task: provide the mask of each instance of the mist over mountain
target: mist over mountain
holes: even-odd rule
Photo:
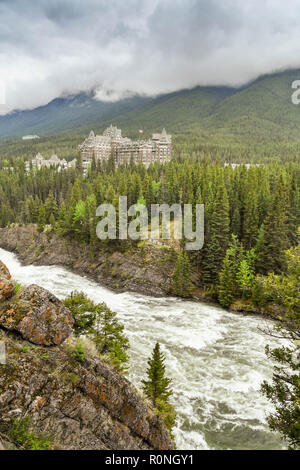
[[[82,93],[57,98],[46,105],[30,110],[17,110],[0,117],[0,137],[8,137],[21,136],[25,134],[53,135],[59,133],[70,132],[85,124],[111,119],[121,114],[137,108],[147,102],[148,98],[135,96],[117,101],[103,101],[96,100],[94,92]]]
[[[129,0],[125,1],[89,0],[37,0],[32,8],[25,0],[0,0],[1,25],[0,36],[0,80],[6,84],[6,112],[16,109],[31,109],[44,105],[59,96],[66,90],[73,94],[79,91],[87,92],[95,87],[113,91],[117,96],[131,89],[139,94],[158,95],[196,86],[240,86],[262,74],[299,67],[299,0],[290,0],[287,6],[278,0],[244,2],[233,0]]]
[[[289,138],[299,136],[300,108],[292,103],[292,85],[295,80],[300,79],[300,70],[291,70],[263,76],[245,86],[239,88],[229,87],[196,87],[154,97],[148,97],[136,95],[113,101],[96,99],[94,91],[57,98],[46,105],[32,110],[16,111],[0,117],[0,137],[20,137],[26,134],[37,134],[41,136],[75,133],[86,133],[91,127],[100,132],[108,123],[112,122],[133,135],[141,128],[150,132],[166,126],[170,132],[177,133],[193,132],[197,134],[204,131],[221,133],[277,136]]]

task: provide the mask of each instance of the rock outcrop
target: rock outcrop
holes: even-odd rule
[[[11,279],[11,276],[6,266],[0,261],[0,302],[10,297],[14,291],[15,287],[15,286]]]
[[[11,302],[6,308],[2,309],[0,303],[0,325],[9,330],[13,330],[19,332],[23,338],[37,345],[47,346],[60,345],[65,339],[71,335],[74,321],[69,311],[62,302],[48,291],[36,285],[30,285]]]
[[[60,301],[47,291],[36,286],[30,286],[10,300],[0,301],[0,341],[5,342],[7,363],[0,366],[0,436],[7,436],[12,424],[12,420],[30,417],[32,431],[39,435],[47,435],[51,440],[53,448],[61,449],[130,450],[137,449],[160,450],[173,448],[172,440],[159,418],[130,382],[100,358],[86,354],[84,358],[77,359],[72,352],[72,342],[69,338],[64,341],[71,332],[72,320],[69,312]]]
[[[121,292],[129,291],[159,297],[172,294],[173,282],[173,275],[176,264],[177,256],[176,251],[154,244],[147,244],[139,248],[132,248],[126,252],[114,250],[110,247],[98,247],[92,258],[88,247],[71,238],[61,238],[51,231],[39,233],[35,224],[22,225],[13,224],[9,227],[0,228],[0,247],[17,254],[19,259],[25,264],[42,265],[62,265],[79,274],[90,278],[114,291]],[[199,273],[196,269],[192,269],[191,276],[193,287],[192,297],[203,302],[209,302],[213,301],[199,285]]]
[[[8,269],[4,263],[0,261],[0,277],[5,278],[9,280],[11,279],[11,277],[10,273]]]
[[[0,247],[17,253],[21,261],[26,264],[45,265],[63,265],[79,274],[88,276],[111,289],[119,291],[132,291],[155,296],[164,296],[170,292],[173,284],[173,273],[175,268],[176,256],[172,251],[164,251],[162,247],[147,245],[141,249],[131,250],[127,252],[113,251],[108,247],[98,248],[91,260],[88,246],[84,246],[73,239],[61,239],[53,232],[39,233],[35,224],[24,226],[14,225],[0,230]]]

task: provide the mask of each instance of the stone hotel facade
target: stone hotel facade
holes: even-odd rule
[[[96,135],[91,131],[88,138],[79,146],[82,162],[83,169],[86,171],[94,155],[97,162],[98,161],[108,160],[112,156],[114,157],[116,166],[130,163],[132,160],[136,163],[142,163],[147,167],[156,161],[165,162],[171,160],[172,156],[172,136],[167,134],[164,128],[161,134],[153,134],[152,140],[143,140],[133,141],[130,139],[122,136],[122,131],[112,125],[104,131],[103,135]]]
[[[57,155],[53,154],[50,158],[51,159],[44,159],[44,158],[39,152],[34,159],[32,159],[31,163],[32,167],[38,170],[39,170],[44,167],[49,168],[55,168],[59,171],[62,169],[75,168],[76,166],[76,159],[72,160],[73,161],[68,162],[64,159],[59,159]],[[26,162],[26,170],[29,171],[30,169],[30,162]]]

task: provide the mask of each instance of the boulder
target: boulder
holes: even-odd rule
[[[0,302],[4,301],[12,295],[14,291],[15,287],[14,283],[11,280],[11,276],[9,271],[5,264],[0,261]]]
[[[67,338],[71,335],[74,322],[74,320],[70,312],[61,301],[48,291],[36,285],[31,285],[16,297],[11,304],[1,311],[0,306],[0,325],[8,330],[19,332],[23,338],[37,345],[46,346],[55,346],[59,345]]]
[[[13,294],[15,287],[15,286],[13,282],[5,278],[1,278],[0,276],[0,303],[8,298]]]
[[[1,261],[0,262],[0,276],[1,278],[5,278],[9,280],[11,279],[11,276],[9,271],[5,264]]]

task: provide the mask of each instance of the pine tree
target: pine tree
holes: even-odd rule
[[[220,177],[218,180],[218,185],[211,218],[209,225],[205,246],[203,251],[204,255],[202,270],[202,278],[205,285],[217,284],[223,261],[229,242],[229,226],[230,222],[229,215],[229,204],[227,192],[225,187],[224,180]]]
[[[44,228],[45,228],[46,220],[45,208],[43,203],[41,203],[39,211],[38,222],[37,229],[39,232],[43,232]]]
[[[254,280],[254,269],[253,264],[250,259],[244,258],[241,262],[238,268],[236,275],[236,277],[239,287],[242,291],[242,294],[244,298],[247,291],[250,293]]]
[[[58,210],[56,201],[54,198],[53,192],[51,190],[45,202],[45,209],[46,223],[49,223],[50,221],[51,214],[53,215],[54,219],[56,219]]]
[[[52,212],[49,219],[49,222],[51,226],[52,230],[56,229],[55,228],[55,218]]]
[[[127,369],[128,356],[127,352],[129,348],[129,343],[128,339],[124,333],[124,326],[118,321],[116,313],[112,311],[103,303],[97,304],[92,301],[82,292],[75,292],[64,300],[64,304],[69,308],[75,320],[75,332],[76,336],[86,335],[91,338],[95,344],[99,354],[107,358],[117,370],[125,372]]]
[[[233,235],[232,237],[232,241],[226,253],[226,255],[223,261],[223,265],[222,269],[220,273],[218,289],[218,299],[221,305],[228,308],[239,295],[239,289],[236,274],[243,255],[243,251],[241,246],[238,241],[237,237]]]
[[[258,234],[259,224],[258,215],[257,198],[255,190],[256,189],[251,187],[251,192],[250,189],[245,200],[245,204],[243,222],[243,231],[242,242],[244,247],[249,250],[255,246],[256,239]]]
[[[153,351],[152,356],[148,361],[148,365],[147,374],[148,379],[142,381],[143,385],[143,389],[146,395],[152,402],[155,407],[160,399],[165,402],[168,402],[169,398],[172,394],[172,392],[170,389],[171,380],[165,376],[165,356],[161,353],[158,341],[155,346]]]
[[[191,267],[188,255],[185,251],[181,250],[177,258],[177,260],[174,274],[173,275],[173,290],[175,294],[184,297],[189,297],[192,291],[191,272]]]
[[[97,203],[96,198],[94,194],[92,194],[87,197],[86,203],[87,211],[87,221],[89,229],[89,246],[90,256],[93,256],[97,243],[96,227],[97,223],[96,215]]]
[[[287,206],[288,208],[286,188],[281,180],[277,186],[269,212],[264,224],[263,238],[260,242],[260,247],[258,253],[257,268],[260,273],[265,274],[272,272],[279,274],[286,270],[286,260],[284,252],[289,248],[287,217]]]

